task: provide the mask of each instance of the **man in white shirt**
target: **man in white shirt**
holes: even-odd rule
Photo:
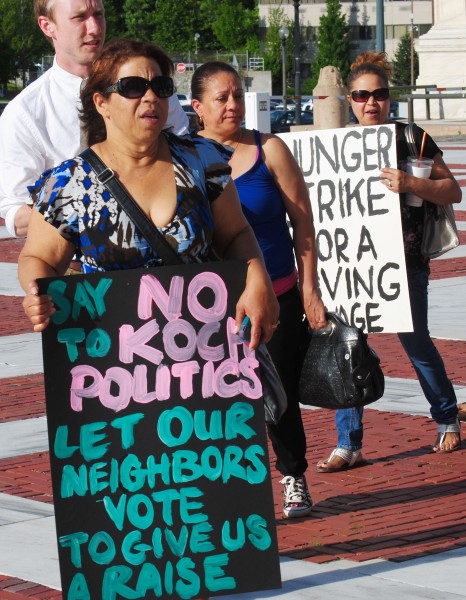
[[[31,206],[27,186],[33,184],[43,171],[77,155],[85,146],[80,137],[79,109],[80,105],[79,91],[82,81],[88,76],[92,63],[101,51],[104,41],[106,27],[103,0],[34,0],[34,9],[38,24],[44,34],[54,46],[55,54],[53,66],[42,76],[28,86],[8,104],[0,118],[0,216],[4,218],[7,229],[13,235],[20,237],[26,236],[31,212]],[[177,134],[187,133],[189,125],[188,119],[175,94],[170,99],[167,126]]]

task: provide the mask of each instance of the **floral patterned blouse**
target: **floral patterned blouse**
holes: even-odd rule
[[[75,245],[77,256],[81,257],[84,272],[118,270],[161,265],[162,261],[151,248],[109,191],[97,178],[96,173],[82,157],[78,156],[44,172],[35,185],[28,188],[38,211],[43,214],[46,221],[55,227],[64,238]],[[162,132],[169,144],[176,179],[177,199],[175,213],[172,221],[159,229],[184,262],[205,262],[210,254],[214,225],[210,205],[222,192],[230,180],[230,168],[220,153],[218,143],[199,137],[177,137],[168,132]]]

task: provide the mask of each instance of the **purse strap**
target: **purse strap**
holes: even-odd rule
[[[404,132],[409,151],[412,156],[417,156],[418,152],[415,140],[413,130],[414,132],[414,123],[409,123],[405,128]]]
[[[418,156],[418,152],[417,147],[414,136],[414,123],[410,123],[405,127],[404,132],[409,151],[411,156]],[[435,204],[428,201],[424,201],[423,204],[424,208],[424,212],[431,211],[436,219],[438,220],[439,210],[439,206]]]
[[[97,179],[105,186],[129,217],[133,223],[141,232],[143,236],[153,250],[163,261],[164,265],[170,265],[183,264],[179,256],[168,243],[163,235],[142,210],[131,195],[126,190],[116,177],[112,169],[107,166],[91,148],[88,148],[79,154],[92,168],[96,174]]]

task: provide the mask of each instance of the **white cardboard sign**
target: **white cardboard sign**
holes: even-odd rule
[[[380,182],[379,172],[382,167],[397,167],[395,125],[380,126],[297,132],[280,134],[298,162],[308,187],[314,218],[318,256],[318,270],[320,290],[327,309],[341,313],[349,323],[363,328],[367,333],[412,331],[412,324],[400,217],[399,196]]]

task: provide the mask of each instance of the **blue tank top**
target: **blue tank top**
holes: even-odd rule
[[[266,268],[272,280],[288,276],[295,270],[295,264],[292,238],[286,220],[287,216],[282,196],[271,174],[262,158],[260,132],[253,130],[258,157],[251,169],[234,180],[237,189],[244,213],[254,232],[265,259]]]

